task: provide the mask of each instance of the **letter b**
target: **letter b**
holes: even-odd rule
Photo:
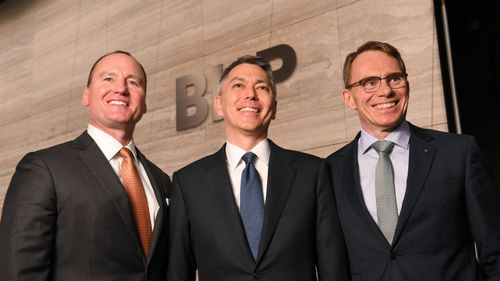
[[[194,127],[202,123],[206,118],[208,111],[208,104],[207,100],[203,98],[206,88],[206,80],[202,74],[197,73],[180,77],[176,79],[176,130],[179,131],[185,130],[189,128]],[[194,88],[194,92],[190,95],[188,91],[189,86]]]

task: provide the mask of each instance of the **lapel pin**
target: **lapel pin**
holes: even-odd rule
[[[423,149],[424,153],[428,153],[429,151],[429,150],[425,148]]]

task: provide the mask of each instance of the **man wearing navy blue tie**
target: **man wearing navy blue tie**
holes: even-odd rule
[[[226,142],[220,150],[185,167],[174,173],[171,198],[170,243],[167,280],[184,281],[194,281],[198,269],[199,281],[232,281],[256,279],[274,281],[348,280],[345,246],[337,215],[328,169],[320,158],[300,152],[283,149],[267,138],[269,125],[276,113],[276,86],[269,63],[261,57],[245,56],[237,59],[224,70],[220,82],[216,105],[217,113],[225,119]]]

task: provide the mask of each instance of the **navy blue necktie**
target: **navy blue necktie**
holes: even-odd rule
[[[256,156],[253,152],[248,152],[241,156],[246,165],[242,173],[241,180],[240,207],[240,214],[245,228],[247,239],[254,257],[256,260],[258,253],[264,214],[264,204],[262,186],[261,180],[258,172],[254,166],[253,162]]]

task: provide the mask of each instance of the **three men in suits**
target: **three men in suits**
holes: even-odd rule
[[[352,280],[401,281],[422,281],[500,280],[500,191],[485,166],[484,159],[473,137],[442,132],[416,127],[405,120],[409,97],[409,87],[405,65],[398,50],[388,43],[370,41],[364,44],[347,56],[344,66],[344,78],[345,88],[342,93],[345,104],[350,108],[357,111],[362,129],[353,141],[328,157],[339,214],[347,247]],[[379,193],[377,167],[379,159],[377,143],[384,140],[391,142],[389,152],[393,175],[393,187],[390,193]],[[386,231],[387,218],[393,212],[397,212],[392,231]]]
[[[88,83],[83,93],[82,102],[88,108],[90,120],[88,130],[72,141],[27,154],[18,165],[7,192],[0,224],[0,281],[28,280],[81,281],[94,280],[106,281],[117,280],[164,280],[166,273],[168,207],[166,200],[170,185],[169,177],[146,158],[134,145],[133,136],[135,125],[146,111],[146,73],[138,61],[127,52],[117,51],[105,55],[97,60],[90,71]],[[135,177],[130,188],[125,180],[128,176],[121,172],[124,160],[119,151],[124,150],[132,153],[130,171]],[[142,198],[140,204],[131,197]]]
[[[225,130],[227,141],[220,150],[185,167],[174,173],[171,199],[170,238],[168,280],[183,281],[193,281],[198,269],[199,281],[271,280],[276,281],[302,280],[348,280],[345,249],[328,172],[323,160],[314,156],[281,148],[267,138],[269,124],[276,114],[276,88],[269,63],[261,57],[245,56],[236,60],[224,70],[220,81],[219,94],[216,98],[216,112],[225,119]],[[250,200],[248,195],[250,188],[260,191]],[[251,154],[256,160],[242,160]],[[248,181],[246,172],[251,170],[253,174]],[[249,180],[256,185],[246,185]]]

